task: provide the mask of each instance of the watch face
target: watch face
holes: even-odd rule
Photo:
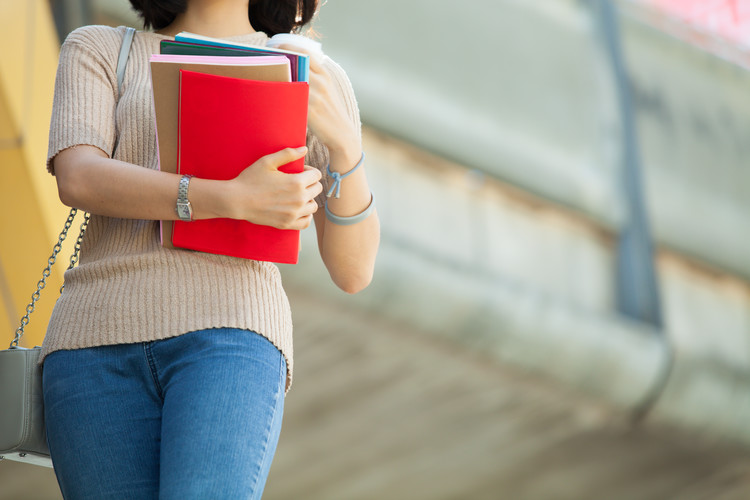
[[[192,212],[191,207],[189,203],[178,203],[176,207],[178,216],[181,220],[190,221],[192,216]]]

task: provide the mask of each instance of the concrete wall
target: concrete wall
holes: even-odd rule
[[[750,102],[747,90],[750,86],[750,71],[668,36],[633,19],[626,17],[624,36],[634,90],[644,166],[645,181],[655,234],[661,243],[725,269],[746,279],[750,279],[750,232],[742,230],[750,214],[750,170],[746,168],[750,159]]]
[[[299,265],[281,267],[287,288],[306,291],[345,307],[358,308],[450,341],[457,347],[479,352],[488,359],[561,382],[635,416],[656,400],[650,419],[680,425],[750,444],[747,422],[750,412],[750,285],[727,273],[716,272],[669,250],[660,250],[657,261],[665,320],[665,333],[613,313],[613,234],[572,210],[565,210],[549,202],[435,156],[368,128],[363,141],[368,154],[368,169],[382,221],[382,243],[374,283],[358,295],[346,296],[332,285],[318,257],[313,230],[305,232]]]
[[[620,134],[612,84],[593,17],[586,2],[561,0],[553,2],[486,1],[463,10],[448,2],[347,2],[326,3],[318,25],[325,50],[344,66],[354,83],[368,130],[365,147],[383,221],[383,244],[375,283],[361,295],[344,300],[441,336],[500,361],[562,381],[638,416],[650,408],[650,418],[684,425],[750,443],[746,423],[750,410],[750,274],[746,261],[749,232],[741,230],[748,215],[747,146],[741,138],[750,125],[750,100],[741,97],[750,82],[750,73],[642,24],[629,10],[622,19],[627,61],[631,69],[648,211],[658,244],[657,263],[665,321],[663,333],[614,313],[614,248],[623,214],[619,184]],[[284,271],[291,287],[324,283],[326,274],[308,258],[298,267]],[[342,299],[330,289],[331,300]]]
[[[371,125],[576,210],[615,230],[622,224],[622,201],[618,177],[619,125],[608,67],[600,49],[602,44],[588,2],[571,0],[536,2],[486,0],[471,3],[471,8],[460,7],[454,2],[419,0],[406,3],[386,0],[382,2],[332,1],[324,5],[318,25],[327,51],[347,68],[360,97],[364,118]],[[746,256],[750,253],[750,235],[737,229],[750,214],[750,172],[744,166],[750,158],[750,125],[749,72],[642,24],[628,2],[623,2],[623,36],[635,93],[648,205],[657,241],[750,279]]]

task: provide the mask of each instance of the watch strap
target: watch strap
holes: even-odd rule
[[[192,221],[192,208],[188,199],[188,192],[190,180],[193,175],[183,175],[180,180],[178,188],[178,194],[176,206],[176,210],[179,218],[184,221]]]

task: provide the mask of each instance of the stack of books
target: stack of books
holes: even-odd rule
[[[305,146],[307,125],[309,62],[308,55],[273,48],[249,46],[182,32],[175,39],[161,41],[160,54],[151,55],[150,64],[160,170],[202,178],[224,180],[231,179],[262,157],[288,147]],[[278,229],[233,219],[211,219],[190,222],[161,220],[161,239],[163,247],[180,248],[250,259],[292,264],[297,262],[299,250],[299,231]],[[304,171],[304,158],[280,167],[282,172],[291,173]]]

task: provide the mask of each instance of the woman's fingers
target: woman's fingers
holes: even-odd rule
[[[298,148],[286,148],[277,152],[267,155],[258,160],[255,165],[261,166],[268,170],[278,170],[278,168],[289,163],[304,157],[307,152],[307,148],[303,146]]]
[[[285,229],[303,230],[310,226],[313,219],[313,215],[318,209],[317,203],[313,200],[311,200],[300,210],[299,217],[295,220],[289,223],[289,225],[283,228]]]
[[[315,199],[323,190],[320,180],[322,175],[318,169],[305,165],[302,172],[289,174],[278,171],[279,167],[303,157],[307,150],[303,148],[288,148],[263,157],[244,170],[239,176],[232,181],[232,205],[236,210],[236,218],[281,229],[304,229],[310,225],[312,214],[318,210]]]
[[[311,192],[311,198],[315,198],[317,196],[321,193],[323,189],[322,185],[320,181],[322,178],[322,173],[316,168],[309,165],[304,165],[304,172],[310,180],[310,181],[307,187]]]
[[[313,198],[322,191],[322,187],[316,188],[312,185],[308,191],[311,196],[302,207],[295,211],[294,220],[291,221],[287,229],[293,229],[302,230],[307,228],[311,223],[313,214],[317,212],[318,208],[317,202]],[[319,186],[320,186],[320,183],[315,183]]]
[[[307,229],[310,225],[313,219],[312,215],[308,215],[303,217],[298,220],[298,227],[295,228],[298,230],[302,230]]]

